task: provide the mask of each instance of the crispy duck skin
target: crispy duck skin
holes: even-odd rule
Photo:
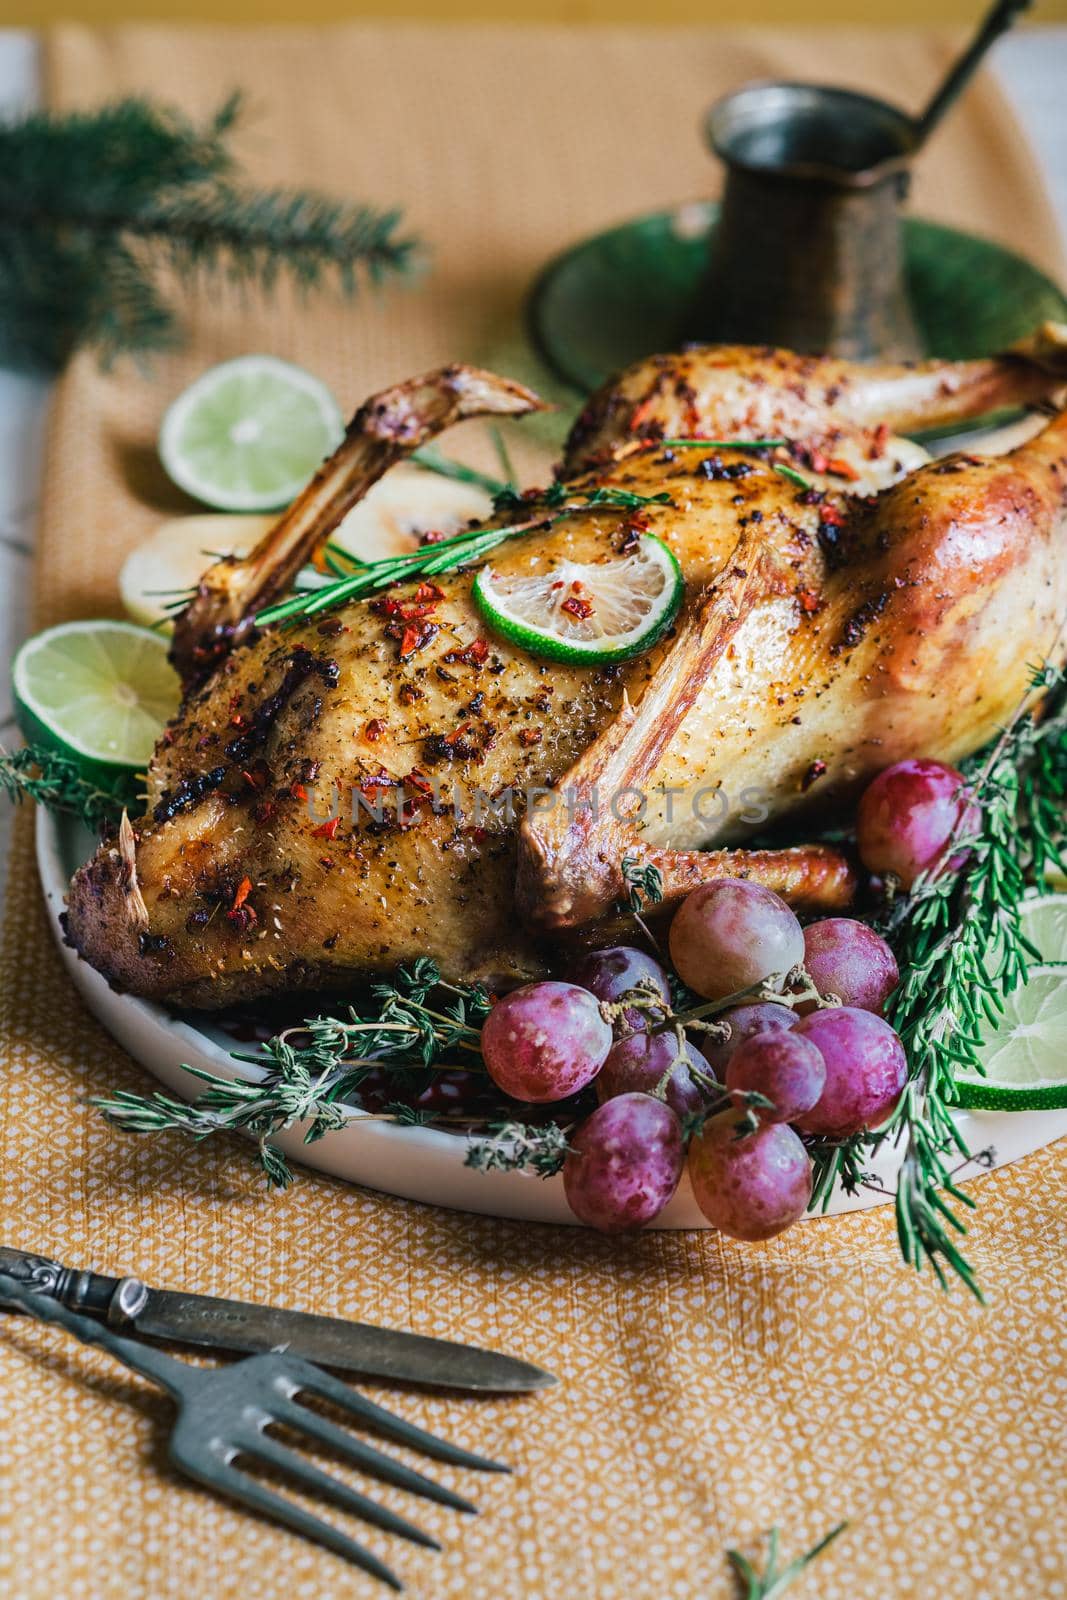
[[[292,512],[233,573],[231,610],[185,618],[189,693],[151,763],[148,815],[100,850],[72,882],[67,926],[72,943],[116,985],[159,1000],[208,1008],[283,990],[337,988],[427,954],[452,978],[501,986],[544,973],[551,936],[617,936],[622,856],[659,867],[669,903],[711,876],[750,875],[812,912],[847,906],[854,885],[847,861],[827,846],[744,851],[752,826],[791,817],[794,838],[892,761],[914,754],[955,761],[987,741],[1021,701],[1035,660],[1062,656],[1067,597],[1067,416],[1004,458],[958,455],[933,463],[888,430],[1051,395],[1067,367],[1051,330],[1029,357],[881,373],[767,351],[704,351],[641,365],[591,405],[568,449],[567,485],[670,493],[671,503],[634,512],[599,506],[497,550],[492,563],[501,572],[604,557],[625,546],[637,522],[672,545],[686,576],[686,600],[672,634],[645,656],[607,670],[542,663],[489,633],[471,601],[471,572],[440,575],[430,596],[411,585],[288,628],[246,629],[245,618],[277,592],[274,561],[292,563]],[[653,435],[750,438],[754,431],[797,440],[832,487],[807,493],[752,453],[727,448],[663,449]],[[430,428],[449,411],[430,378],[418,385]],[[208,679],[198,652],[237,638]],[[408,797],[402,811],[384,803],[371,827],[365,811],[401,785]],[[612,799],[627,788],[647,798],[640,820]],[[507,815],[507,794],[533,790],[528,814]]]

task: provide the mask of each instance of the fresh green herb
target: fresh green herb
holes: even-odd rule
[[[105,359],[170,347],[179,338],[178,316],[162,290],[168,273],[189,286],[206,276],[269,291],[285,275],[305,292],[333,280],[345,293],[354,293],[360,275],[373,283],[407,268],[415,244],[399,235],[399,213],[339,202],[308,191],[254,190],[240,185],[229,143],[240,109],[235,95],[206,124],[196,125],[174,110],[132,97],[92,111],[69,114],[36,113],[0,128],[0,363],[21,368],[57,370],[80,345],[94,346]]]
[[[718,439],[669,438],[647,444],[644,448],[655,448],[688,449],[693,448],[716,449],[762,450],[783,447],[788,447],[789,441],[783,438],[749,439],[732,440]]]
[[[485,1135],[470,1139],[465,1160],[466,1165],[477,1170],[527,1171],[542,1177],[550,1177],[561,1170],[568,1151],[568,1131],[553,1121],[531,1126],[507,1120],[488,1124]]]
[[[776,448],[788,448],[788,441],[781,438],[774,439],[730,440],[667,439],[646,447],[655,448],[686,449],[695,448],[761,451]],[[774,470],[803,489],[811,488],[809,481],[793,467],[781,462],[774,461],[769,463]]]
[[[462,1052],[464,1069],[482,1070],[479,1046],[480,1027],[490,1007],[489,995],[480,985],[460,986],[444,983],[434,962],[424,958],[397,973],[394,984],[377,984],[371,992],[373,1004],[364,1014],[351,1007],[345,1017],[318,1017],[273,1037],[256,1053],[233,1052],[234,1058],[262,1069],[258,1080],[230,1079],[196,1067],[185,1068],[209,1086],[192,1104],[159,1093],[143,1096],[125,1091],[92,1101],[109,1121],[127,1132],[148,1133],[180,1129],[198,1140],[216,1132],[243,1131],[257,1140],[259,1161],[271,1186],[285,1187],[293,1177],[274,1139],[297,1122],[308,1123],[303,1142],[310,1144],[358,1115],[358,1090],[370,1072],[387,1068],[411,1079],[418,1069],[455,1067],[455,1061],[443,1065],[441,1058],[453,1052]],[[384,1114],[410,1123],[418,1115],[408,1110]]]
[[[76,762],[60,752],[34,745],[9,753],[0,747],[0,790],[15,804],[26,798],[52,811],[73,815],[94,831],[121,818],[124,795],[101,788],[83,776]],[[131,782],[128,799],[132,799],[136,785]]]
[[[258,627],[299,616],[310,616],[379,591],[398,583],[427,578],[479,562],[501,544],[535,530],[546,530],[569,516],[596,509],[625,509],[671,502],[667,493],[645,496],[619,490],[567,491],[562,485],[555,485],[538,497],[516,497],[510,489],[501,490],[497,504],[518,505],[537,509],[528,519],[503,527],[476,528],[402,554],[367,563],[362,562],[331,546],[335,559],[347,561],[354,571],[332,584],[292,596],[256,615]]]
[[[652,905],[661,903],[663,898],[663,885],[662,874],[654,864],[643,865],[633,857],[624,857],[621,863],[621,872],[628,892],[627,901],[629,911],[639,915],[646,903]]]
[[[452,480],[480,488],[494,498],[513,489],[512,481],[498,479],[443,454],[435,446],[424,446],[412,453],[411,459],[413,463],[424,470]]]
[[[777,1527],[772,1528],[768,1537],[767,1561],[763,1573],[758,1574],[750,1561],[736,1549],[727,1549],[726,1554],[739,1580],[739,1600],[776,1600],[849,1525],[844,1520],[828,1532],[816,1545],[778,1571],[779,1531]]]
[[[1063,800],[1067,778],[1067,711],[1063,709],[1064,674],[1046,666],[1033,674],[1031,686],[1047,689],[1058,704],[1042,722],[1021,711],[989,750],[971,759],[964,770],[982,817],[975,837],[960,836],[952,845],[956,864],[918,882],[910,894],[899,898],[883,930],[895,948],[903,979],[887,1007],[887,1018],[898,1031],[908,1053],[911,1077],[895,1113],[883,1128],[841,1143],[815,1141],[816,1203],[825,1206],[836,1180],[847,1192],[876,1185],[865,1170],[870,1153],[888,1141],[903,1147],[896,1190],[897,1227],[904,1259],[918,1269],[927,1261],[944,1288],[948,1266],[980,1300],[981,1290],[957,1240],[967,1232],[952,1203],[973,1209],[975,1202],[955,1181],[960,1168],[984,1158],[970,1154],[953,1118],[956,1070],[981,1071],[981,1025],[1002,1015],[1004,997],[1025,980],[1028,964],[1039,955],[1020,932],[1021,903],[1028,883],[1052,863],[1064,868],[1067,821]]]

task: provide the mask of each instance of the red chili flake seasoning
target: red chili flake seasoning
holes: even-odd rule
[[[540,743],[543,737],[543,730],[539,728],[525,728],[520,731],[518,736],[520,745],[526,748],[530,748]]]
[[[821,598],[817,591],[809,589],[798,590],[797,599],[803,613],[812,614],[820,608]]]
[[[840,528],[845,525],[847,519],[843,511],[831,505],[824,505],[820,510],[819,519],[822,524]]]
[[[252,881],[246,876],[241,881],[236,891],[231,906],[226,913],[227,919],[243,933],[255,925],[258,919],[254,908],[245,904],[252,889]]]
[[[802,792],[806,792],[827,770],[827,763],[821,759],[815,759],[809,766],[801,782]]]
[[[561,603],[561,610],[581,620],[585,620],[594,614],[594,606],[591,601],[580,595],[571,595]]]
[[[868,453],[869,459],[878,459],[884,455],[890,435],[889,424],[883,422],[876,428],[873,440]]]
[[[295,781],[290,784],[290,793],[293,798],[301,802],[306,802],[308,798],[308,793],[304,785],[299,782]]]
[[[841,477],[849,481],[856,481],[860,476],[860,471],[843,457],[834,457],[829,459],[825,470],[835,476]]]
[[[402,625],[395,623],[389,625],[386,629],[387,636],[399,640],[399,658],[404,661],[426,646],[439,632],[438,625],[429,621]]]
[[[364,730],[364,738],[371,743],[377,742],[388,730],[388,724],[380,718],[373,718],[368,721]]]
[[[340,823],[340,816],[335,816],[314,828],[312,832],[312,837],[323,838],[333,840],[336,836]]]
[[[488,657],[489,649],[486,639],[479,637],[463,648],[453,648],[444,653],[442,659],[445,663],[454,664],[461,664],[478,667],[484,664]]]

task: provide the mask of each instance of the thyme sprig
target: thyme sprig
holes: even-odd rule
[[[507,486],[500,491],[495,502],[500,510],[529,505],[533,515],[505,526],[471,529],[417,549],[366,563],[337,547],[330,546],[334,560],[350,568],[348,575],[313,591],[296,594],[256,615],[257,626],[315,614],[404,582],[431,577],[479,562],[503,543],[536,530],[546,531],[569,516],[599,509],[631,509],[671,503],[667,492],[649,496],[607,488],[579,492],[558,484],[532,497],[517,494]]]
[[[72,815],[93,830],[118,821],[121,815],[125,796],[102,787],[84,776],[74,759],[41,745],[30,745],[11,752],[0,747],[0,790],[15,804],[27,799],[52,811]]]
[[[470,1139],[464,1164],[479,1171],[528,1171],[542,1177],[549,1177],[561,1170],[569,1148],[568,1139],[571,1128],[552,1121],[531,1126],[514,1121],[501,1120],[488,1124],[484,1135]]]
[[[359,1090],[371,1072],[389,1069],[410,1080],[419,1069],[455,1070],[457,1063],[441,1059],[460,1051],[464,1070],[481,1070],[478,1036],[492,1001],[482,985],[458,986],[443,981],[433,961],[422,957],[409,968],[400,968],[393,983],[374,986],[370,1005],[363,1014],[351,1006],[343,1017],[321,1016],[275,1035],[256,1053],[233,1051],[234,1060],[261,1068],[258,1079],[230,1078],[191,1065],[184,1068],[209,1086],[192,1104],[157,1092],[147,1096],[125,1091],[91,1101],[109,1122],[127,1132],[146,1133],[180,1130],[198,1140],[216,1132],[243,1132],[256,1139],[258,1160],[271,1187],[286,1187],[293,1177],[275,1138],[298,1122],[307,1122],[304,1141],[308,1145],[365,1113],[358,1108]],[[411,1122],[411,1116],[393,1110],[389,1118]]]

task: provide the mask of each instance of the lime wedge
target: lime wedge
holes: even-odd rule
[[[165,723],[177,710],[180,698],[178,678],[167,659],[167,643],[155,633],[121,621],[84,621],[57,626],[28,639],[15,657],[12,672],[17,720],[26,742],[56,749],[76,760],[84,775],[98,781],[146,768]]]
[[[1032,967],[1027,982],[1006,998],[1004,1012],[997,1024],[984,1025],[981,1057],[985,1075],[956,1073],[961,1104],[970,1108],[1010,1111],[1067,1107],[1067,966]]]
[[[343,437],[343,421],[336,402],[324,384],[299,367],[270,356],[251,355],[210,368],[174,402],[164,417],[158,446],[163,465],[174,482],[192,496],[220,510],[253,512],[280,508],[292,500]]]
[[[563,662],[599,665],[626,660],[651,647],[673,621],[683,597],[684,582],[680,565],[669,547],[653,535],[642,533],[633,552],[588,564],[562,560],[536,575],[496,573],[490,565],[481,570],[473,585],[473,601],[494,631],[531,654]]]
[[[1067,962],[1067,893],[1047,893],[1025,900],[1021,904],[1021,930],[1038,952],[1041,961],[1046,964]]]

